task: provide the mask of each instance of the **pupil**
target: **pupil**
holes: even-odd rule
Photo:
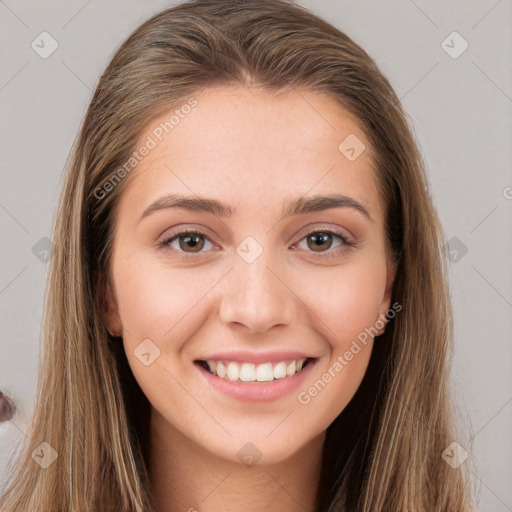
[[[182,249],[186,249],[187,247],[184,247],[185,244],[188,244],[188,249],[189,248],[191,248],[195,250],[200,250],[202,247],[201,242],[197,240],[201,238],[201,236],[199,235],[186,235],[181,238],[185,241],[182,244],[180,241],[180,245]]]
[[[330,240],[329,239],[331,235],[328,233],[322,233],[320,234],[316,234],[311,236],[315,241],[313,247],[310,247],[314,250],[320,247],[321,248],[322,243],[325,243],[325,237],[328,237],[327,241],[330,242]],[[330,247],[330,243],[329,243],[327,247],[324,248],[328,248]]]

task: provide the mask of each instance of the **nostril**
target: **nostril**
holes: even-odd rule
[[[0,391],[0,423],[12,420],[16,412],[16,408],[13,401],[6,395]]]

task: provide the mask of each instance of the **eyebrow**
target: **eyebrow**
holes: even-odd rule
[[[288,201],[283,207],[281,216],[286,217],[320,211],[332,208],[350,208],[362,213],[370,222],[375,222],[366,208],[361,204],[352,198],[342,194],[327,194],[329,195],[302,196],[292,201]],[[171,194],[160,198],[154,202],[144,210],[140,220],[154,212],[164,209],[183,209],[196,212],[210,213],[220,217],[231,217],[234,213],[233,209],[228,205],[221,202],[215,199],[197,196],[189,196],[177,194]]]

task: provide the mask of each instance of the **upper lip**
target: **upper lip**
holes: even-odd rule
[[[246,362],[256,364],[260,364],[270,362],[277,362],[291,360],[298,360],[304,358],[316,358],[301,351],[294,351],[278,350],[280,351],[262,352],[233,351],[219,352],[195,360],[198,361],[223,361]]]

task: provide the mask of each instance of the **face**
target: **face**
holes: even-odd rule
[[[273,93],[249,88],[228,86],[209,89],[195,96],[196,106],[182,109],[167,134],[162,128],[177,108],[151,121],[140,139],[142,145],[151,138],[155,143],[132,172],[118,207],[110,280],[107,284],[105,322],[112,333],[121,333],[130,368],[152,407],[152,416],[170,436],[185,438],[198,447],[229,460],[238,461],[250,454],[264,463],[281,462],[320,437],[353,397],[366,371],[373,343],[369,330],[389,310],[394,268],[387,257],[384,230],[384,203],[377,190],[368,142],[354,118],[330,97],[307,90]],[[314,196],[340,196],[342,201],[310,200]],[[188,196],[191,201],[178,203],[171,195]],[[198,202],[201,197],[216,203]]]

